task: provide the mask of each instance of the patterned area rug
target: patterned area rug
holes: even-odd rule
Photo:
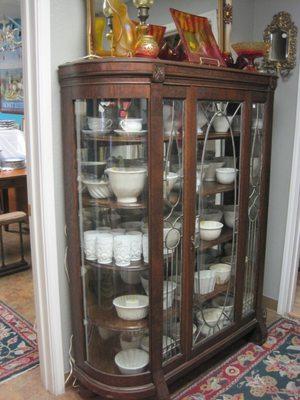
[[[300,324],[295,321],[281,319],[269,328],[269,334],[266,343],[262,346],[255,345],[250,343],[209,373],[181,392],[177,394],[174,400],[262,400],[300,400]]]
[[[0,300],[0,383],[1,383],[38,365],[38,357],[37,338],[32,326],[13,310],[2,302]]]

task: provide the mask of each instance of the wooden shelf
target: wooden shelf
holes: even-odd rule
[[[115,271],[132,272],[141,271],[145,270],[149,268],[149,264],[145,263],[142,261],[133,262],[127,267],[123,267],[116,265],[114,261],[110,264],[101,264],[93,261],[85,260],[85,264],[94,268],[97,268],[110,270]]]
[[[204,181],[202,186],[200,189],[200,193],[203,197],[220,193],[229,192],[234,190],[234,184],[222,184],[215,182],[208,182]]]
[[[131,203],[120,203],[113,199],[96,199],[91,197],[87,194],[82,196],[83,201],[83,205],[84,207],[91,206],[100,206],[105,208],[116,209],[143,209],[147,208],[146,203],[141,202]]]
[[[118,145],[135,144],[146,143],[147,141],[147,136],[146,134],[139,136],[120,136],[116,134],[105,135],[101,136],[96,134],[89,134],[83,133],[84,140],[91,140],[96,141],[100,143],[108,145],[111,143]]]
[[[103,135],[88,133],[83,132],[83,136],[84,140],[91,140],[99,142],[108,145],[111,143],[118,145],[134,144],[147,143],[147,133],[140,136],[130,136],[126,135],[122,136],[115,134]],[[232,138],[230,132],[218,133],[214,132],[210,132],[208,136],[208,140],[228,139]],[[202,141],[200,140],[205,140],[205,133],[201,134],[197,134],[197,140]],[[180,142],[182,139],[182,135],[180,134],[178,135],[174,135],[174,138],[177,138]],[[168,142],[171,136],[164,136],[164,142]],[[238,137],[240,134],[240,132],[233,132],[234,137]]]
[[[211,241],[205,241],[200,239],[200,242],[199,246],[196,246],[196,249],[199,249],[200,251],[204,251],[210,248],[219,244],[227,242],[233,239],[233,230],[225,227],[222,232],[219,238]]]
[[[219,285],[215,285],[215,287],[214,291],[211,292],[204,295],[198,294],[194,294],[194,299],[198,302],[203,302],[213,298],[222,293],[227,292],[229,282],[225,283],[227,284]],[[200,273],[201,275],[201,270]]]
[[[208,136],[208,140],[228,139],[232,138],[231,137],[231,133],[229,132],[210,132]],[[198,140],[205,140],[205,133],[201,134],[198,134],[197,137]],[[233,134],[234,137],[236,137],[240,136],[240,132],[238,131],[234,131]]]
[[[88,308],[88,318],[90,322],[94,325],[100,326],[107,329],[114,331],[119,331],[140,330],[148,328],[148,319],[146,318],[141,320],[131,321],[124,320],[119,318],[114,307],[108,310],[104,310],[97,306],[92,306]]]

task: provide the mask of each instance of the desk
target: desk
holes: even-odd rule
[[[27,173],[26,169],[19,169],[21,170],[4,171],[0,171],[0,190],[3,191],[3,212],[18,211],[23,211],[28,214],[27,186]],[[8,194],[8,190],[11,192]]]

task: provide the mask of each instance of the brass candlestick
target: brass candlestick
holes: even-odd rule
[[[107,40],[110,42],[111,54],[111,56],[114,56],[115,52],[114,40],[113,29],[113,11],[110,4],[109,0],[104,0],[103,3],[103,13],[106,18],[107,26],[109,27],[109,31],[106,35]]]

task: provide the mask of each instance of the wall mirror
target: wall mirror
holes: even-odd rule
[[[297,28],[292,21],[290,14],[285,12],[280,12],[274,16],[271,23],[266,28],[264,32],[264,41],[266,44],[267,49],[265,57],[265,67],[270,70],[282,75],[286,75],[296,66],[296,48]]]

